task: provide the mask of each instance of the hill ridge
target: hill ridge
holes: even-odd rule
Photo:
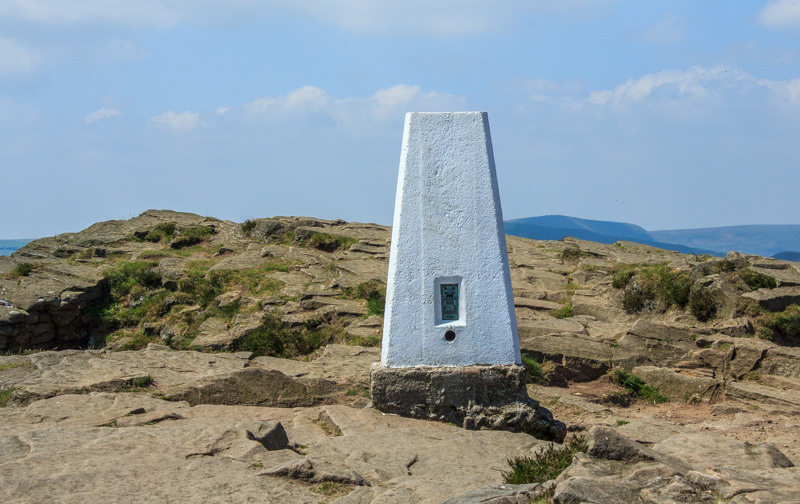
[[[800,225],[744,225],[664,230],[650,231],[632,223],[586,219],[561,215],[546,215],[546,216],[511,219],[505,222],[506,234],[534,239],[556,240],[566,236],[607,244],[619,241],[629,241],[683,253],[706,254],[722,256],[731,251],[768,257],[783,253],[782,257],[795,257],[800,248]]]

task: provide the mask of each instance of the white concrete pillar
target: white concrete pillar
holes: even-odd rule
[[[521,364],[504,229],[487,114],[483,112],[457,112],[453,113],[410,113],[406,115],[392,233],[381,363],[385,367],[499,365]]]

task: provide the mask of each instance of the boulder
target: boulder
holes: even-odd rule
[[[611,368],[612,354],[612,349],[608,344],[602,343],[585,338],[575,337],[570,335],[552,336],[521,337],[520,345],[522,352],[540,362],[548,361],[556,364],[556,369],[551,379],[557,381],[592,381],[605,374]],[[521,329],[521,333],[525,330]]]
[[[639,319],[634,325],[617,343],[622,350],[645,357],[653,364],[659,366],[669,365],[678,361],[695,348],[691,340],[691,328],[683,325],[671,325],[653,322],[646,319]]]
[[[318,379],[298,378],[290,378],[279,371],[252,367],[197,380],[187,385],[181,385],[164,390],[163,397],[169,400],[185,401],[192,405],[203,404],[242,405],[253,405],[281,407],[308,406],[321,403],[339,390],[333,383]]]
[[[767,348],[763,357],[759,364],[759,370],[766,374],[777,375],[800,380],[800,348],[796,347],[783,347],[772,345]]]
[[[720,385],[717,381],[711,378],[700,376],[692,376],[691,371],[677,372],[669,369],[652,366],[639,366],[632,369],[633,374],[643,379],[648,385],[657,387],[660,392],[672,400],[685,402],[690,401],[712,401]]]
[[[749,404],[768,405],[784,411],[797,411],[800,407],[800,391],[796,390],[788,390],[762,385],[750,381],[730,382],[726,388],[726,398],[742,401]]]
[[[736,440],[714,433],[685,433],[670,437],[652,446],[653,450],[679,459],[696,471],[704,471],[723,467],[746,470],[759,470],[790,467],[795,466],[782,452],[772,445],[765,443],[749,443]]]
[[[800,287],[796,286],[790,287],[779,287],[772,289],[763,288],[753,292],[742,294],[743,298],[752,300],[758,303],[764,309],[774,312],[780,312],[790,305],[795,304],[800,304]]]
[[[233,348],[236,339],[228,330],[228,324],[223,320],[215,317],[211,317],[202,323],[200,327],[200,334],[192,341],[191,346],[195,348],[205,348],[213,350],[225,350]]]

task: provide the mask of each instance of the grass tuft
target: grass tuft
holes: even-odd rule
[[[168,242],[172,240],[175,232],[176,224],[173,222],[166,222],[157,224],[154,229],[146,234],[143,239],[147,241],[155,243],[163,241]]]
[[[749,268],[744,268],[738,274],[751,290],[757,290],[761,288],[773,289],[777,286],[777,282],[775,278],[771,276],[755,271]]]
[[[636,265],[624,266],[612,276],[612,284],[615,288],[624,289],[622,300],[623,308],[630,313],[635,313],[645,310],[654,310],[664,312],[674,305],[682,309],[693,304],[692,296],[696,290],[695,281],[687,271],[672,270],[666,262],[657,264],[644,266]],[[703,315],[709,317],[701,320],[707,320],[716,313],[716,306],[712,296],[710,300],[713,305],[713,310],[708,307],[709,299],[704,299]],[[699,299],[695,299],[694,304],[698,306]]]
[[[521,359],[527,370],[527,374],[528,382],[531,383],[541,384],[547,382],[548,374],[544,372],[540,363],[524,354],[521,354]]]
[[[352,299],[363,299],[367,301],[368,316],[373,315],[383,316],[385,307],[385,286],[373,280],[359,284],[355,287],[344,289],[344,295]]]
[[[667,397],[660,393],[657,387],[648,386],[644,380],[622,368],[615,368],[612,374],[612,380],[633,395],[655,404],[663,403],[668,401]]]
[[[789,306],[781,312],[765,315],[760,322],[763,326],[767,328],[783,338],[786,343],[800,343],[800,306],[795,304]]]
[[[573,317],[573,306],[571,301],[569,301],[560,308],[556,310],[552,310],[550,313],[554,318],[558,319],[562,319],[569,318]]]
[[[508,484],[519,484],[542,483],[555,478],[571,465],[576,452],[585,452],[588,448],[588,442],[584,436],[572,438],[559,448],[554,444],[549,445],[547,449],[536,454],[532,457],[516,457],[507,461],[511,471],[503,472],[504,482]]]
[[[13,387],[5,390],[0,390],[0,408],[6,407],[7,404],[13,392],[19,388],[16,388]]]
[[[689,307],[692,314],[700,321],[707,321],[715,317],[717,312],[717,303],[713,295],[709,289],[704,286],[700,285],[696,288],[692,289],[689,299]]]
[[[5,279],[11,280],[27,276],[37,267],[33,264],[28,262],[18,264],[4,275]]]
[[[240,228],[242,232],[245,236],[250,236],[252,232],[255,228],[257,224],[255,220],[249,219],[240,224]]]
[[[175,249],[179,249],[199,244],[217,232],[213,227],[203,226],[194,226],[183,229],[178,237],[173,240],[170,246]]]

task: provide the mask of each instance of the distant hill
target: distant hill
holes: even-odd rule
[[[505,222],[506,234],[535,239],[558,240],[565,236],[603,243],[613,243],[617,241],[631,241],[678,252],[722,256],[732,250],[744,253],[800,261],[800,235],[800,225],[754,225],[678,230],[649,231],[639,226],[628,223],[592,220],[558,215],[551,215],[510,220]]]
[[[800,262],[800,251],[784,251],[786,252],[781,252],[773,255],[774,258],[789,261]]]
[[[800,251],[800,225],[745,225],[740,226],[660,231],[650,231],[651,236],[660,241],[683,244],[689,246],[724,251],[733,250],[760,255],[767,257],[786,251]]]
[[[34,239],[17,239],[15,240],[0,240],[0,255],[9,255],[16,250],[20,248],[28,243]]]

